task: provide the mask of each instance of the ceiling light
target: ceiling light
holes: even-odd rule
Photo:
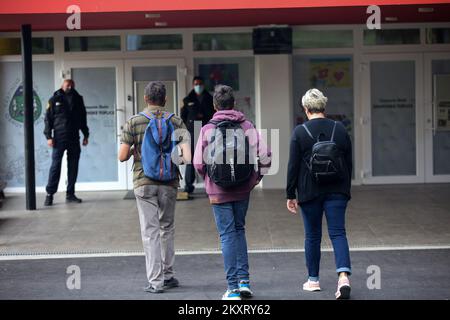
[[[419,9],[418,7],[418,12],[421,13],[429,13],[434,12],[434,8],[430,7],[420,7]]]
[[[393,22],[398,21],[398,17],[385,17],[385,21]]]
[[[159,14],[151,13],[147,13],[146,15],[145,13],[145,18],[148,19],[152,19],[159,18],[162,16]]]

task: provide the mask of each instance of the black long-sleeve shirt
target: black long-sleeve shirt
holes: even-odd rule
[[[347,195],[350,199],[351,180],[352,172],[352,146],[350,138],[345,128],[341,122],[337,122],[335,131],[334,140],[343,153],[345,163],[344,168],[345,172],[344,179],[338,182],[324,185],[325,184],[318,185],[314,178],[311,174],[305,162],[311,154],[311,149],[316,140],[311,139],[304,128],[300,124],[295,128],[292,135],[290,145],[290,151],[288,167],[286,195],[287,199],[297,199],[301,202],[305,202],[313,199],[322,194],[331,193],[339,193]],[[334,121],[326,118],[315,118],[305,123],[315,139],[322,132],[321,141],[330,140],[334,124]]]

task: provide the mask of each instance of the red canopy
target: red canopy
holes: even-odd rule
[[[19,0],[11,1],[1,0],[0,9],[0,31],[19,30],[21,24],[28,23],[33,24],[33,30],[66,30],[67,8],[71,5],[76,4],[80,7],[82,14],[82,29],[117,29],[167,27],[172,28],[197,27],[244,26],[253,26],[265,24],[287,24],[291,25],[314,24],[344,24],[364,23],[368,17],[366,10],[367,6],[375,3],[382,7],[382,17],[397,17],[397,22],[417,22],[450,21],[450,1],[416,0],[293,0],[233,0],[223,1],[199,0],[192,1],[180,0],[151,1],[147,0]],[[418,12],[421,7],[433,8],[433,12]],[[154,14],[146,18],[147,13]]]

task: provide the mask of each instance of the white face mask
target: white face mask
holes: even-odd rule
[[[204,88],[204,86],[202,85],[196,85],[195,84],[194,89],[197,94],[201,94],[203,92]]]

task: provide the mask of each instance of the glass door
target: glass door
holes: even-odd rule
[[[120,126],[125,122],[124,107],[123,82],[123,61],[71,61],[63,63],[67,78],[72,78],[75,82],[75,89],[83,96],[87,114],[87,121],[90,132],[89,143],[87,147],[82,147],[77,184],[77,190],[125,190],[127,178],[126,165],[118,161],[118,150],[120,142]],[[67,175],[63,172],[63,177]]]
[[[424,182],[424,161],[423,120],[424,116],[422,100],[422,56],[417,54],[383,54],[381,55],[367,55],[363,57],[363,117],[361,122],[363,126],[363,167],[362,178],[363,182],[368,184]]]
[[[425,128],[426,182],[450,182],[450,52],[443,53],[431,53],[425,55],[425,96],[426,118]]]
[[[186,83],[185,81],[186,71],[184,59],[147,59],[145,60],[125,60],[125,67],[126,113],[126,119],[128,119],[133,115],[142,111],[147,106],[144,100],[145,88],[150,81],[160,81],[164,83],[166,87],[167,101],[164,109],[178,115],[182,105],[182,101],[186,94]],[[127,187],[131,190],[133,188],[132,175],[128,175]],[[127,171],[131,173],[133,163],[129,162]],[[184,169],[182,165],[181,170],[184,176]],[[182,179],[181,184],[184,184]]]

